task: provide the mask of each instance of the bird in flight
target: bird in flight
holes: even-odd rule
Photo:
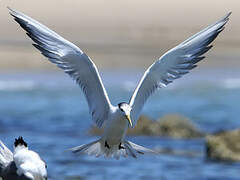
[[[66,40],[62,37],[37,21],[22,13],[9,8],[11,14],[17,23],[25,30],[27,35],[34,41],[33,45],[46,57],[74,79],[83,91],[87,101],[92,119],[99,128],[104,128],[104,132],[101,138],[93,142],[72,148],[71,151],[75,153],[85,153],[90,155],[112,157],[119,159],[120,156],[127,157],[128,155],[136,158],[138,154],[150,153],[154,153],[154,151],[126,140],[125,137],[128,127],[133,127],[135,126],[145,103],[150,96],[157,90],[166,86],[174,80],[179,78],[197,66],[196,64],[204,58],[204,54],[212,47],[211,43],[223,29],[231,13],[229,13],[217,22],[207,27],[170,50],[163,55],[148,68],[145,72],[139,83],[134,91],[132,96],[128,102],[122,102],[115,106],[111,104],[99,74],[96,66],[90,58],[82,50],[72,43]]]
[[[23,139],[22,137],[17,138],[19,139],[15,139],[14,146],[14,150],[13,154],[0,140],[0,177],[4,180],[47,180],[47,173],[46,166],[45,162],[41,159],[37,153],[28,149],[28,145],[27,144]]]

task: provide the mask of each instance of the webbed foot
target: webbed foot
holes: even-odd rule
[[[109,150],[110,148],[110,147],[108,143],[107,142],[106,140],[105,143],[105,148],[106,146]]]
[[[119,145],[119,150],[124,149],[125,149],[124,145],[123,147],[121,142]]]

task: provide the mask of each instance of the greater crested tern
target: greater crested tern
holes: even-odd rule
[[[136,158],[138,154],[153,153],[153,151],[126,140],[125,137],[128,127],[134,127],[136,124],[143,106],[149,97],[157,90],[166,86],[174,80],[179,78],[197,66],[196,64],[204,58],[203,54],[207,52],[212,46],[210,44],[224,28],[231,13],[229,13],[220,20],[204,29],[186,40],[167,52],[162,56],[148,68],[141,79],[128,103],[124,102],[120,103],[116,106],[112,105],[109,99],[97,69],[92,60],[79,48],[42,24],[18,11],[13,10],[9,8],[11,14],[14,18],[26,32],[27,34],[34,42],[33,46],[37,48],[42,54],[72,77],[80,86],[87,100],[92,119],[99,128],[104,128],[104,133],[101,138],[93,142],[70,149],[75,153],[86,153],[90,155],[112,157],[117,159],[121,156],[125,157],[129,155]]]
[[[4,145],[2,141],[0,141],[0,177],[4,180],[47,180],[47,174],[46,165],[45,163],[36,152],[29,150],[27,144],[23,139],[22,137],[17,138],[19,139],[15,139],[14,146],[14,151],[13,153]]]

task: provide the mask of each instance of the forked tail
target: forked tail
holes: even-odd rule
[[[129,141],[124,141],[122,148],[119,148],[119,145],[117,145],[110,147],[111,148],[105,146],[105,141],[104,141],[101,139],[98,140],[90,143],[78,146],[71,149],[70,150],[74,153],[80,154],[81,153],[91,155],[98,157],[104,155],[102,156],[108,157],[112,157],[116,159],[119,159],[122,155],[122,157],[126,157],[130,156],[136,158],[137,158],[137,155],[140,154],[142,155],[146,153],[156,154],[156,152],[152,150],[136,144]]]

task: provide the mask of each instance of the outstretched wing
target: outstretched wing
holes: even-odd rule
[[[79,85],[84,93],[87,100],[90,111],[92,118],[99,127],[103,126],[102,125],[104,120],[107,118],[111,105],[105,89],[103,85],[97,69],[95,65],[88,56],[84,53],[76,46],[63,38],[45,26],[41,24],[35,20],[27,16],[22,13],[15,11],[9,8],[11,14],[14,18],[26,32],[29,37],[34,41],[34,46],[45,56],[53,63],[55,63],[59,68],[63,69],[65,73],[69,74]]]
[[[1,140],[0,141],[0,170],[4,167],[6,167],[9,163],[13,161],[13,153],[5,146]]]
[[[134,92],[130,100],[130,106],[132,106],[131,117],[134,125],[135,125],[139,117],[141,111],[147,99],[158,89],[164,87],[170,83],[175,79],[179,78],[183,75],[189,72],[189,71],[197,66],[196,64],[204,58],[203,54],[207,52],[212,46],[210,44],[218,35],[224,28],[225,23],[226,24],[231,13],[229,13],[220,20],[204,29],[191,37],[166,53],[150,66],[144,74],[140,82]]]

